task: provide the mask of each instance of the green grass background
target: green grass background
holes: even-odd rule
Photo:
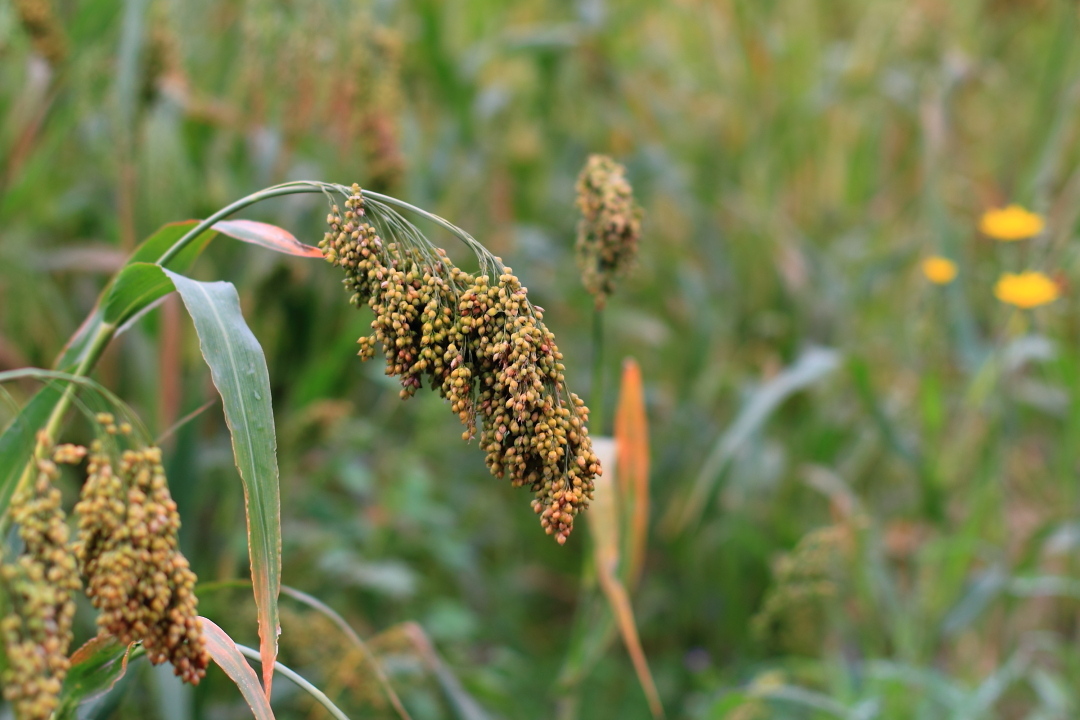
[[[670,718],[1075,718],[1079,712],[1080,364],[1077,221],[1080,210],[1080,13],[1065,0],[475,1],[53,0],[67,58],[51,68],[35,50],[12,0],[0,0],[0,368],[49,365],[132,243],[168,221],[204,216],[254,189],[295,178],[378,185],[465,228],[516,269],[561,344],[571,388],[590,398],[590,304],[574,266],[574,178],[591,151],[623,161],[646,213],[639,266],[608,305],[604,415],[611,418],[620,358],[632,355],[642,364],[651,426],[653,519],[643,582],[633,596],[640,633]],[[220,240],[196,268],[196,277],[231,279],[270,364],[282,464],[284,582],[330,604],[373,642],[414,718],[467,717],[402,638],[399,622],[419,622],[462,687],[491,718],[649,718],[643,694],[617,638],[577,687],[560,686],[589,538],[581,529],[563,549],[542,534],[523,494],[491,478],[446,406],[430,392],[402,404],[378,363],[360,364],[353,353],[371,318],[349,308],[334,268]],[[184,549],[205,584],[247,577],[243,500],[218,405],[166,441],[171,486],[182,513]],[[215,397],[188,321],[167,305],[122,337],[97,372],[158,432]],[[323,618],[283,597],[282,660],[323,688],[353,717],[393,717],[366,663]],[[236,691],[216,670],[194,692],[142,663],[95,712],[101,718],[219,719],[249,716]],[[1000,272],[1032,268],[1052,274],[1066,290],[1054,304],[1025,314],[996,302],[991,289]],[[981,212],[1014,201],[1046,215],[1048,231],[1032,241],[1001,245],[976,233]],[[244,216],[278,224],[313,245],[323,234],[324,202],[313,196],[264,203]],[[199,607],[243,643],[257,644],[248,590],[207,588]],[[395,130],[405,172],[380,175],[361,117],[379,115]],[[917,262],[935,252],[956,260],[960,276],[947,288],[929,285]],[[323,717],[279,678],[274,701],[281,717]],[[34,387],[8,387],[20,399]]]

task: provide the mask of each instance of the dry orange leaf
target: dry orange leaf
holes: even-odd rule
[[[649,471],[650,455],[642,376],[639,365],[631,357],[624,360],[619,400],[615,418],[615,437],[617,453],[619,491],[623,501],[624,517],[628,525],[626,574],[628,585],[635,585],[640,577],[647,538],[650,509],[649,500]]]

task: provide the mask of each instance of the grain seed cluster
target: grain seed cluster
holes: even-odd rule
[[[425,383],[445,397],[466,428],[462,436],[468,440],[478,435],[491,474],[534,491],[533,505],[546,532],[564,544],[572,529],[575,516],[588,505],[593,493],[593,479],[602,471],[587,432],[588,410],[577,396],[566,390],[562,357],[543,319],[543,310],[530,304],[527,292],[510,268],[502,266],[497,276],[468,273],[455,266],[441,249],[384,242],[373,225],[365,221],[365,199],[355,184],[342,212],[336,205],[328,217],[329,229],[320,245],[328,261],[345,269],[345,285],[355,306],[373,310],[372,334],[359,339],[361,358],[370,360],[381,346],[387,374],[400,378],[402,398],[411,396]]]

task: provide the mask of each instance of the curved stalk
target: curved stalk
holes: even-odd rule
[[[115,335],[117,327],[110,323],[101,323],[78,365],[72,373],[73,381],[69,383],[60,399],[54,407],[44,427],[38,434],[38,439],[32,459],[25,467],[14,490],[13,496],[24,490],[33,478],[33,469],[37,460],[42,459],[54,443],[61,424],[73,400],[77,378],[86,378],[93,369]],[[188,244],[216,222],[239,210],[269,197],[309,192],[327,192],[327,184],[302,181],[271,187],[245,197],[220,210],[198,224],[182,237],[156,261],[157,265],[164,266]],[[0,538],[5,535],[10,525],[10,513],[4,513],[0,518]]]
[[[311,181],[297,181],[279,185],[264,189],[240,199],[223,208],[200,222],[184,235],[154,263],[163,267],[191,242],[215,223],[238,211],[263,200],[275,197],[294,194],[325,192],[330,188],[337,189],[337,187],[323,183]]]
[[[247,207],[270,198],[296,194],[319,193],[330,195],[337,193],[347,197],[353,193],[352,188],[337,184],[305,180],[285,183],[261,190],[231,203],[195,225],[153,263],[163,267],[180,253],[184,248],[217,222]],[[54,442],[64,417],[71,405],[77,380],[68,385],[39,435],[32,462],[28,463],[16,486],[15,493],[25,488],[32,478],[34,461],[41,459]],[[363,190],[364,195],[377,202],[403,209],[416,214],[447,230],[481,256],[491,258],[503,270],[502,263],[492,256],[488,250],[465,231],[439,216],[391,196]],[[113,324],[102,323],[72,374],[75,378],[88,377],[118,329]],[[0,538],[4,535],[10,523],[9,514],[5,513],[0,519]]]

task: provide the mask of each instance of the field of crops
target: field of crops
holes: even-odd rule
[[[483,718],[777,720],[1063,720],[1080,717],[1080,250],[1080,8],[1069,0],[515,0],[0,0],[0,681],[0,719]]]

